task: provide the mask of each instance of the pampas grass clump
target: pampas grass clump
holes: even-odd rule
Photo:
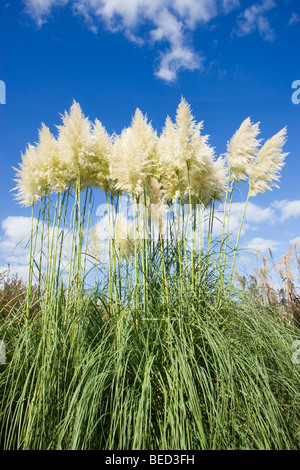
[[[254,302],[249,293],[239,290],[234,284],[235,265],[241,232],[249,198],[276,186],[286,155],[282,150],[286,137],[286,128],[262,145],[258,138],[259,126],[247,118],[228,143],[226,155],[217,156],[209,143],[209,136],[202,134],[203,122],[197,123],[187,102],[182,98],[174,123],[169,116],[161,133],[157,133],[141,110],[136,111],[130,126],[117,135],[109,135],[100,121],[90,122],[76,101],[64,115],[56,137],[43,124],[37,144],[28,146],[17,173],[17,198],[23,205],[32,207],[29,272],[26,294],[21,302],[5,306],[5,317],[0,325],[0,339],[6,343],[7,364],[0,366],[0,448],[5,449],[195,450],[200,449],[298,449],[300,444],[299,395],[300,368],[292,362],[293,344],[299,331],[296,322],[285,321],[278,309]],[[234,192],[241,182],[248,185],[248,193],[236,240],[230,240],[229,223]],[[93,221],[93,206],[98,189],[106,194],[104,217],[108,226]],[[221,201],[223,212],[221,237],[215,238],[216,207]],[[123,218],[124,200],[128,205],[130,216]]]

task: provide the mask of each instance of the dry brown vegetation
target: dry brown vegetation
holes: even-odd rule
[[[11,275],[9,270],[0,273],[0,319],[4,318],[10,314],[16,314],[20,310],[26,305],[27,293],[27,286],[23,280],[16,274]],[[38,295],[37,288],[33,285],[32,293],[30,314],[32,315],[37,309],[37,305]]]
[[[266,304],[279,310],[289,322],[300,325],[300,256],[297,244],[292,244],[286,254],[282,256],[279,263],[275,263],[273,253],[269,249],[269,257],[263,255],[262,262],[262,266],[254,270],[254,274],[249,276],[238,276],[238,280],[242,288],[253,295],[253,297],[262,301]]]

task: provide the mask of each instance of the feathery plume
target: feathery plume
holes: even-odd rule
[[[285,159],[288,153],[283,153],[282,150],[287,138],[287,129],[286,127],[264,143],[259,151],[255,160],[251,166],[249,173],[250,183],[250,196],[254,196],[267,190],[272,190],[272,187],[279,187],[276,183],[280,178],[280,171],[285,163]]]
[[[156,152],[157,136],[151,125],[138,108],[132,120],[131,126],[123,131],[120,136],[115,136],[113,146],[110,169],[111,177],[114,182],[116,189],[120,190],[133,196],[139,196],[144,190],[147,179],[150,175],[156,172],[157,162]]]
[[[43,123],[39,133],[39,141],[35,146],[29,145],[25,155],[22,156],[22,163],[17,171],[18,176],[17,181],[17,188],[19,193],[17,197],[21,202],[27,206],[37,201],[45,194],[55,191],[62,191],[66,189],[69,177],[69,167],[60,160],[56,139],[47,127]]]
[[[32,205],[38,201],[42,197],[43,193],[43,189],[40,184],[40,174],[36,147],[30,144],[29,144],[26,150],[25,154],[21,154],[22,156],[22,161],[18,169],[14,168],[17,174],[17,178],[14,180],[18,183],[14,189],[17,190],[16,198],[20,203],[21,205],[28,206]]]
[[[39,132],[39,142],[37,146],[37,152],[38,164],[40,175],[40,184],[43,190],[48,193],[48,192],[63,191],[67,189],[70,176],[70,170],[66,162],[61,159],[60,156],[57,141],[50,131],[48,127],[43,124]]]
[[[199,143],[202,123],[196,123],[189,106],[187,102],[182,98],[177,110],[175,123],[174,124],[168,115],[163,131],[160,137],[158,146],[160,170],[161,180],[167,199],[175,202],[177,198],[186,196],[188,192],[188,168],[190,169],[197,158],[196,154]]]
[[[224,166],[224,162],[221,158],[215,159],[215,154],[213,149],[207,142],[209,136],[203,136],[202,143],[198,150],[197,160],[193,164],[189,172],[189,176],[192,201],[198,203],[199,201],[206,206],[210,204],[213,199],[221,200],[223,195],[226,181],[226,170]]]
[[[87,186],[90,182],[90,178],[89,173],[91,165],[90,161],[94,158],[91,135],[91,124],[88,118],[83,115],[80,105],[75,101],[74,101],[69,113],[66,111],[62,117],[63,125],[57,126],[59,131],[58,140],[58,147],[61,160],[68,165],[71,179],[70,183],[75,186],[77,179],[79,171],[82,187]]]
[[[227,176],[227,167],[226,167],[224,159],[220,157],[213,163],[212,180],[212,187],[211,194],[212,198],[218,201],[222,201],[224,198],[226,188]]]
[[[161,181],[166,194],[167,199],[174,201],[180,196],[184,198],[191,195],[193,199],[207,200],[211,201],[212,191],[216,184],[214,173],[214,150],[209,146],[208,141],[209,136],[201,134],[204,122],[196,123],[189,106],[187,102],[182,98],[177,110],[176,117],[176,122],[174,125],[168,116],[158,145],[159,153]],[[220,178],[220,170],[217,177]]]
[[[88,168],[86,179],[86,184],[93,185],[102,189],[107,190],[109,187],[109,178],[110,174],[109,167],[110,158],[112,153],[112,142],[109,135],[100,121],[96,118],[93,128],[91,138],[91,145],[92,151],[89,155],[87,164]]]
[[[178,156],[178,152],[176,138],[176,128],[168,115],[158,143],[159,169],[160,178],[167,200],[171,201],[175,201],[180,195],[185,193],[187,186],[186,171],[181,168]]]
[[[246,180],[250,166],[258,150],[260,142],[257,138],[259,134],[259,123],[252,124],[250,118],[247,118],[236,132],[227,145],[227,153],[226,153],[229,171],[232,180],[239,181]]]

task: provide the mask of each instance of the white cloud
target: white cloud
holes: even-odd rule
[[[31,230],[32,223],[32,219],[28,217],[18,216],[20,217],[8,216],[2,223],[2,228],[5,232],[5,236],[13,242],[17,242],[30,234]],[[35,224],[37,223],[37,219],[34,219],[33,222]]]
[[[24,280],[22,281],[27,282],[28,278],[28,271],[29,273],[28,265],[9,265],[9,269],[7,264],[2,266],[0,266],[0,273],[4,273],[8,275],[10,277],[17,275],[18,278]]]
[[[298,14],[294,12],[293,12],[288,22],[288,25],[291,26],[295,25],[295,24],[299,23],[300,19],[299,14]]]
[[[248,204],[245,218],[243,226],[243,234],[249,230],[253,231],[258,229],[260,224],[269,224],[271,225],[275,222],[276,214],[275,210],[271,207],[263,208],[255,204],[250,201]],[[229,227],[229,232],[235,236],[237,235],[240,226],[241,220],[245,206],[244,202],[239,203],[232,203],[230,214]],[[223,211],[222,204],[218,209],[217,217],[214,226],[214,233],[216,237],[222,233]]]
[[[186,70],[193,71],[201,68],[202,60],[195,52],[188,47],[178,45],[177,47],[173,47],[168,51],[161,54],[161,58],[160,65],[158,69],[155,74],[157,77],[169,82],[176,80],[178,72],[181,70]]]
[[[25,9],[30,16],[35,20],[39,27],[45,22],[51,13],[53,7],[61,6],[65,6],[69,0],[24,0],[25,5]]]
[[[264,223],[268,223],[273,224],[275,216],[275,212],[272,207],[263,208],[249,201],[247,208],[246,216],[245,220],[250,223],[250,222],[254,224],[263,222]],[[244,203],[234,203],[233,206],[234,210],[242,215],[242,210],[244,210]]]
[[[160,47],[158,66],[155,73],[157,77],[169,82],[176,80],[179,71],[184,70],[194,71],[201,68],[202,62],[201,55],[196,53],[191,42],[187,36],[187,32],[195,29],[198,24],[205,24],[218,13],[217,2],[214,0],[175,0],[171,2],[167,0],[133,0],[125,2],[120,0],[106,0],[102,1],[92,0],[77,0],[74,5],[77,11],[84,11],[86,18],[88,13],[88,20],[91,25],[97,19],[103,22],[110,31],[122,30],[129,40],[140,43],[145,41],[149,41]],[[139,34],[139,28],[147,22],[151,23],[150,30],[141,38]]]
[[[300,200],[289,201],[287,200],[284,200],[280,201],[275,201],[271,206],[280,211],[280,218],[282,222],[283,222],[290,218],[296,218],[300,216]]]
[[[201,53],[195,51],[192,43],[191,34],[195,29],[204,25],[217,16],[227,14],[240,6],[239,0],[96,0],[24,0],[27,12],[36,22],[40,27],[51,14],[54,8],[69,5],[74,14],[82,16],[90,29],[96,33],[99,24],[103,24],[112,32],[122,31],[129,40],[141,45],[145,43],[154,44],[160,48],[158,63],[155,75],[164,80],[170,82],[176,80],[179,71],[184,70],[192,71],[203,67],[203,58]]]
[[[28,217],[18,217],[8,216],[2,223],[2,229],[4,233],[4,237],[1,238],[0,243],[0,254],[3,260],[8,264],[14,265],[18,264],[23,265],[28,265],[29,261],[29,249],[28,245],[31,229],[32,220]],[[37,222],[34,218],[34,225]]]
[[[27,277],[30,255],[30,238],[32,223],[31,217],[9,216],[2,223],[2,229],[3,235],[0,239],[0,258],[2,266],[0,268],[0,272],[6,270],[9,264],[12,273],[18,272],[26,281]],[[63,264],[67,266],[68,261],[71,250],[71,235],[66,230],[64,238],[63,251]],[[40,223],[38,235],[36,241],[36,258],[39,262],[40,255],[41,243],[42,227]],[[53,236],[56,236],[57,232],[50,225],[49,236],[50,245]],[[34,218],[33,221],[33,229],[36,230],[38,220]],[[47,230],[44,226],[44,240],[48,240]],[[45,266],[45,259],[42,265]]]
[[[238,8],[240,5],[240,0],[223,0],[222,5],[225,12],[226,13],[228,13],[236,8]]]
[[[257,238],[254,238],[248,243],[247,248],[250,250],[254,250],[254,251],[263,253],[270,249],[272,252],[277,250],[279,245],[280,245],[280,242],[274,240],[270,240],[259,237],[255,237]]]
[[[238,27],[235,33],[239,36],[246,36],[250,34],[256,30],[262,38],[267,41],[273,41],[275,38],[275,33],[272,27],[269,19],[265,14],[276,7],[276,3],[272,0],[264,0],[260,3],[257,3],[249,7],[239,16],[238,23]]]
[[[300,236],[299,236],[295,238],[291,240],[290,239],[290,244],[295,244],[299,246],[300,248]]]

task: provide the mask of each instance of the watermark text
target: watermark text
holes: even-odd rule
[[[0,80],[0,104],[6,104],[6,85],[4,81]]]
[[[292,94],[292,103],[296,105],[298,105],[300,102],[300,80],[295,80],[292,84],[292,89],[293,89],[297,90]]]
[[[0,364],[6,364],[6,350],[5,343],[2,341],[0,341]]]

